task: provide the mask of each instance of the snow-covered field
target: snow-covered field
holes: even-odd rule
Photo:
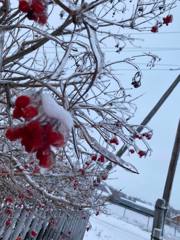
[[[152,219],[149,220],[149,227],[147,228],[143,226],[146,226],[148,222],[147,217],[129,211],[129,212],[124,215],[123,208],[120,207],[115,205],[109,205],[108,207],[108,211],[110,215],[105,214],[101,214],[98,216],[92,216],[90,220],[92,227],[85,235],[84,240],[150,240]],[[164,239],[173,240],[179,240],[180,238],[180,233],[176,233],[176,238],[174,235],[174,229],[173,229],[169,227],[167,232],[166,230],[166,238]]]

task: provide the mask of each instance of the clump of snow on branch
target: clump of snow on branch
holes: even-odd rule
[[[50,94],[46,93],[42,93],[42,106],[44,110],[44,111],[47,115],[48,116],[55,119],[59,120],[69,131],[71,131],[73,126],[73,119],[70,113],[61,106],[57,104],[57,103]]]

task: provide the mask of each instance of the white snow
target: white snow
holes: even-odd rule
[[[42,93],[42,104],[44,111],[47,115],[48,116],[54,118],[58,120],[64,125],[66,126],[69,131],[72,129],[73,125],[73,119],[71,115],[71,113],[66,110],[56,102],[52,96],[48,93]]]
[[[144,231],[137,227],[123,221],[119,219],[117,219],[112,216],[107,216],[103,214],[100,215],[96,217],[91,218],[92,229],[87,232],[86,232],[84,240],[122,240],[149,240],[150,238],[150,233]]]
[[[101,214],[98,216],[92,216],[90,220],[92,227],[89,231],[85,233],[85,236],[83,240],[150,240],[153,218],[147,219],[149,218],[140,214],[116,205],[110,204],[107,208],[109,215],[105,214]],[[165,240],[176,240],[180,239],[180,230],[175,232],[175,228],[165,225]]]

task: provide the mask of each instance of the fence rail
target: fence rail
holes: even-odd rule
[[[18,208],[14,210],[13,216],[8,215],[10,214],[5,213],[5,209],[1,209],[0,222],[0,240],[32,240],[30,239],[37,240],[82,240],[89,220],[89,215],[85,212],[71,212],[57,211],[54,217],[48,215],[42,211],[38,211],[36,210],[32,211],[28,211],[22,208]]]

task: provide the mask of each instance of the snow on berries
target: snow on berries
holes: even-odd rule
[[[48,19],[47,12],[47,2],[44,0],[19,0],[19,10],[24,13],[27,13],[26,17],[30,20],[32,20],[42,25],[46,24],[47,22],[47,17]]]
[[[19,124],[12,126],[7,129],[5,134],[6,138],[13,142],[18,140],[23,147],[26,152],[32,154],[34,153],[39,162],[39,166],[45,168],[50,168],[53,164],[53,155],[51,149],[53,147],[62,148],[65,144],[68,138],[68,134],[72,127],[73,121],[70,113],[56,103],[51,96],[46,95],[51,101],[51,105],[48,109],[44,107],[41,94],[40,98],[38,94],[33,96],[22,95],[17,97],[13,111],[12,116],[17,122],[19,119]],[[50,113],[47,111],[52,107]],[[54,109],[53,103],[56,107]],[[66,121],[70,121],[67,124]],[[60,109],[59,111],[58,106]],[[65,117],[68,116],[68,118]]]

